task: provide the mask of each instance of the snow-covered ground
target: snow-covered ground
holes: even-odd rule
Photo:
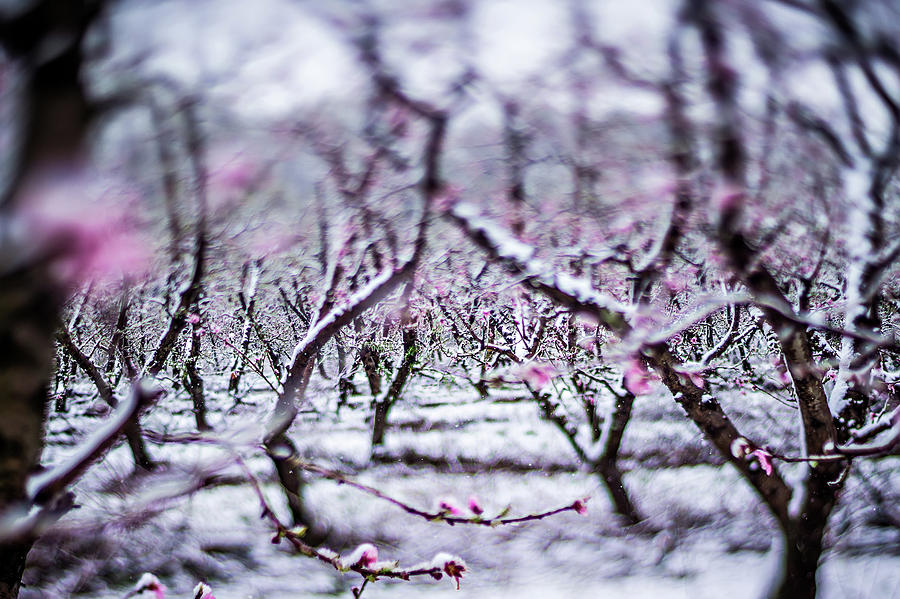
[[[386,454],[404,459],[369,464],[369,433],[364,410],[343,410],[339,419],[327,400],[301,415],[291,434],[303,455],[415,506],[432,510],[440,499],[478,497],[489,515],[511,505],[511,516],[568,505],[575,499],[591,495],[586,516],[568,512],[543,521],[497,528],[429,523],[406,514],[393,505],[331,481],[312,478],[306,493],[310,507],[333,532],[328,544],[345,552],[362,542],[376,543],[382,557],[410,566],[445,551],[462,556],[469,566],[458,592],[450,581],[379,582],[366,588],[365,597],[560,597],[749,598],[758,596],[768,578],[773,523],[759,501],[731,468],[723,466],[673,402],[661,396],[640,398],[622,450],[626,484],[648,521],[631,529],[620,526],[596,477],[580,470],[565,439],[529,401],[478,400],[467,391],[417,385],[392,413]],[[267,458],[251,445],[274,398],[260,391],[228,413],[233,401],[219,392],[210,417],[217,438],[227,440],[231,448],[206,443],[149,445],[153,455],[166,463],[157,473],[133,478],[128,448],[119,446],[89,472],[76,489],[79,506],[44,537],[32,553],[23,599],[77,595],[104,598],[120,597],[144,570],[164,578],[173,597],[187,597],[198,579],[209,580],[219,599],[347,596],[360,581],[357,575],[344,575],[271,543],[272,530],[259,516],[261,506],[232,459],[236,451],[263,482],[267,498],[285,517],[284,502]],[[832,524],[820,577],[824,598],[900,598],[900,529],[876,525],[864,477],[897,500],[896,457],[863,464],[852,477]],[[742,429],[779,439],[794,426],[791,410],[762,396],[734,396],[723,400]],[[87,386],[68,414],[51,417],[47,461],[53,463],[72,450],[72,443],[102,421],[83,414],[91,401]],[[144,426],[159,433],[191,431],[190,401],[176,395],[144,417]],[[331,397],[335,394],[325,386],[311,389],[310,397]],[[515,398],[515,388],[496,392],[498,398]]]

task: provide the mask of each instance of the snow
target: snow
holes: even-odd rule
[[[414,506],[427,510],[446,498],[461,505],[473,495],[489,515],[510,507],[510,516],[539,512],[590,495],[586,516],[568,512],[540,522],[496,528],[428,523],[346,485],[311,477],[305,495],[310,508],[342,541],[330,547],[343,553],[367,542],[378,549],[378,559],[405,567],[427,563],[442,551],[467,562],[458,597],[534,596],[538,592],[549,598],[604,594],[643,597],[755,597],[763,585],[774,523],[752,491],[729,466],[724,468],[670,398],[652,394],[639,399],[624,440],[622,464],[625,483],[652,526],[628,532],[612,514],[598,478],[581,470],[563,435],[541,419],[534,402],[477,400],[469,392],[416,382],[392,413],[386,456],[409,456],[402,462],[368,463],[368,429],[364,410],[343,411],[341,417],[304,411],[290,433],[301,453]],[[52,589],[72,597],[76,588],[97,599],[121,597],[143,571],[158,574],[174,596],[185,596],[201,579],[211,584],[218,599],[330,597],[360,583],[358,576],[342,574],[270,542],[273,530],[259,517],[259,505],[230,454],[237,450],[262,483],[268,501],[283,520],[288,520],[284,498],[273,479],[269,460],[253,447],[252,419],[261,423],[272,394],[251,395],[238,412],[224,413],[231,401],[212,380],[211,416],[219,431],[242,430],[234,435],[213,432],[225,445],[206,443],[151,445],[153,455],[169,463],[161,472],[133,479],[128,450],[121,445],[87,474],[75,489],[81,508],[63,517],[56,537],[35,549],[35,568],[61,551],[72,557],[23,592],[22,599],[36,599]],[[898,540],[897,530],[875,528],[867,524],[865,487],[851,474],[821,572],[825,599],[885,596],[900,582],[900,557],[882,550]],[[760,395],[725,395],[720,399],[751,439],[765,431],[776,437],[788,434],[793,411]],[[371,597],[444,597],[456,592],[452,580],[370,583],[364,592]],[[187,397],[171,396],[144,418],[145,427],[174,433],[191,431],[193,424]],[[90,396],[73,400],[70,429],[56,425],[62,418],[52,417],[48,460],[63,460],[64,440],[95,418],[81,414]],[[106,530],[107,549],[78,550],[76,539],[99,529]],[[870,479],[889,476],[891,463],[872,462],[863,474]],[[223,484],[194,490],[213,474],[222,478]],[[597,407],[604,413],[612,399],[600,396]],[[515,398],[515,386],[494,393]],[[93,585],[84,586],[87,571],[96,572]],[[316,397],[325,381],[313,380]]]

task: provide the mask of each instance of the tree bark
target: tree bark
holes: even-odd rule
[[[593,466],[595,471],[602,478],[613,505],[615,512],[621,516],[630,524],[635,524],[641,521],[643,517],[631,500],[622,480],[622,475],[617,463],[618,455],[625,430],[630,419],[634,398],[633,393],[628,392],[616,398],[614,404],[605,424],[601,438],[601,453],[599,458]]]

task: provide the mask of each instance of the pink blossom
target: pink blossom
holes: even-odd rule
[[[468,500],[468,507],[471,512],[477,516],[480,516],[484,511],[478,499],[475,495],[471,495]]]
[[[378,560],[378,551],[376,547],[370,543],[363,543],[356,548],[347,558],[342,560],[346,565],[353,566],[360,566],[364,568],[371,568]]]
[[[624,374],[624,383],[626,388],[634,395],[642,395],[650,392],[651,388],[649,381],[649,374],[641,361],[633,358],[628,365]]]
[[[757,449],[749,453],[749,456],[755,457],[765,474],[770,476],[773,471],[772,454],[763,449]]]
[[[201,319],[200,315],[195,313],[190,313],[187,318],[187,322],[193,325],[195,324],[199,324]]]
[[[79,172],[47,172],[26,185],[20,213],[22,232],[28,236],[27,243],[32,245],[35,254],[51,258],[53,273],[62,284],[75,285],[92,278],[113,279],[123,275],[131,277],[142,276],[150,258],[150,250],[134,229],[132,215],[124,209],[130,197],[126,191],[99,188],[104,182],[93,180]]]
[[[260,168],[254,163],[240,155],[225,156],[221,151],[218,156],[214,156],[212,160],[213,165],[208,177],[210,204],[213,209],[222,210],[238,202],[249,192],[260,175]]]
[[[751,445],[747,439],[743,437],[738,437],[731,443],[731,452],[734,457],[739,459],[744,458],[751,452]]]
[[[432,568],[439,569],[449,577],[455,579],[457,591],[459,590],[460,580],[467,568],[466,563],[461,558],[442,552],[434,556],[431,563]],[[438,573],[434,578],[440,578],[441,574]]]
[[[520,378],[536,389],[541,389],[549,384],[556,372],[552,365],[543,363],[529,362],[519,368],[517,373]]]
[[[690,382],[701,389],[705,388],[705,380],[703,376],[703,372],[700,370],[695,370],[690,367],[684,367],[675,369],[683,376],[690,380]]]

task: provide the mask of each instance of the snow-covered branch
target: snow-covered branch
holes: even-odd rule
[[[27,492],[29,500],[36,503],[42,503],[57,495],[109,449],[113,445],[132,419],[138,416],[139,412],[159,396],[160,391],[142,382],[134,384],[131,393],[124,401],[120,402],[116,410],[109,419],[64,462],[54,467],[33,476],[27,482]]]

